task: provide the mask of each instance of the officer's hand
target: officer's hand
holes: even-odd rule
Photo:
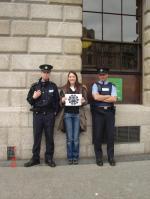
[[[41,91],[39,90],[35,91],[34,90],[33,99],[36,99],[41,96]]]

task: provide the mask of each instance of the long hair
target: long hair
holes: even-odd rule
[[[71,71],[70,70],[67,76],[68,78],[71,73],[75,75],[76,77],[75,87],[78,92],[81,85],[81,83],[79,83],[77,74],[75,73],[77,72]],[[68,80],[65,86],[67,90],[70,88],[70,84],[69,80]]]

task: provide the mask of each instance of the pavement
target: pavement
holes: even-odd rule
[[[36,166],[28,168],[23,167],[24,161],[0,161],[0,199],[150,199],[150,155],[142,155],[124,156],[116,157],[117,163],[116,167],[111,167],[105,158],[103,167],[99,167],[95,164],[95,160],[91,158],[89,159],[81,159],[79,165],[67,165],[66,160],[56,160],[57,167],[53,168],[49,167],[42,162],[39,166]]]

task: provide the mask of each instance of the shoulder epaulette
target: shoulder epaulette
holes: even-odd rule
[[[37,85],[39,83],[37,82],[34,83],[30,86],[33,87]]]
[[[108,83],[114,86],[116,86],[114,83],[110,82]]]

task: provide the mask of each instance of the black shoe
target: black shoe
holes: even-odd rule
[[[24,167],[30,167],[40,164],[40,160],[31,159],[31,160],[24,164]]]
[[[79,164],[77,159],[74,159],[73,162],[74,166],[75,165]]]
[[[97,159],[96,162],[97,165],[99,166],[103,166],[103,160],[101,159]]]
[[[49,159],[47,160],[45,160],[45,162],[48,166],[52,167],[56,167],[56,165],[54,161],[55,160]]]
[[[112,159],[108,159],[108,161],[111,166],[115,166],[116,164],[115,160],[113,159],[115,158],[110,158]]]
[[[68,165],[72,165],[73,164],[73,160],[69,159],[68,161]]]

